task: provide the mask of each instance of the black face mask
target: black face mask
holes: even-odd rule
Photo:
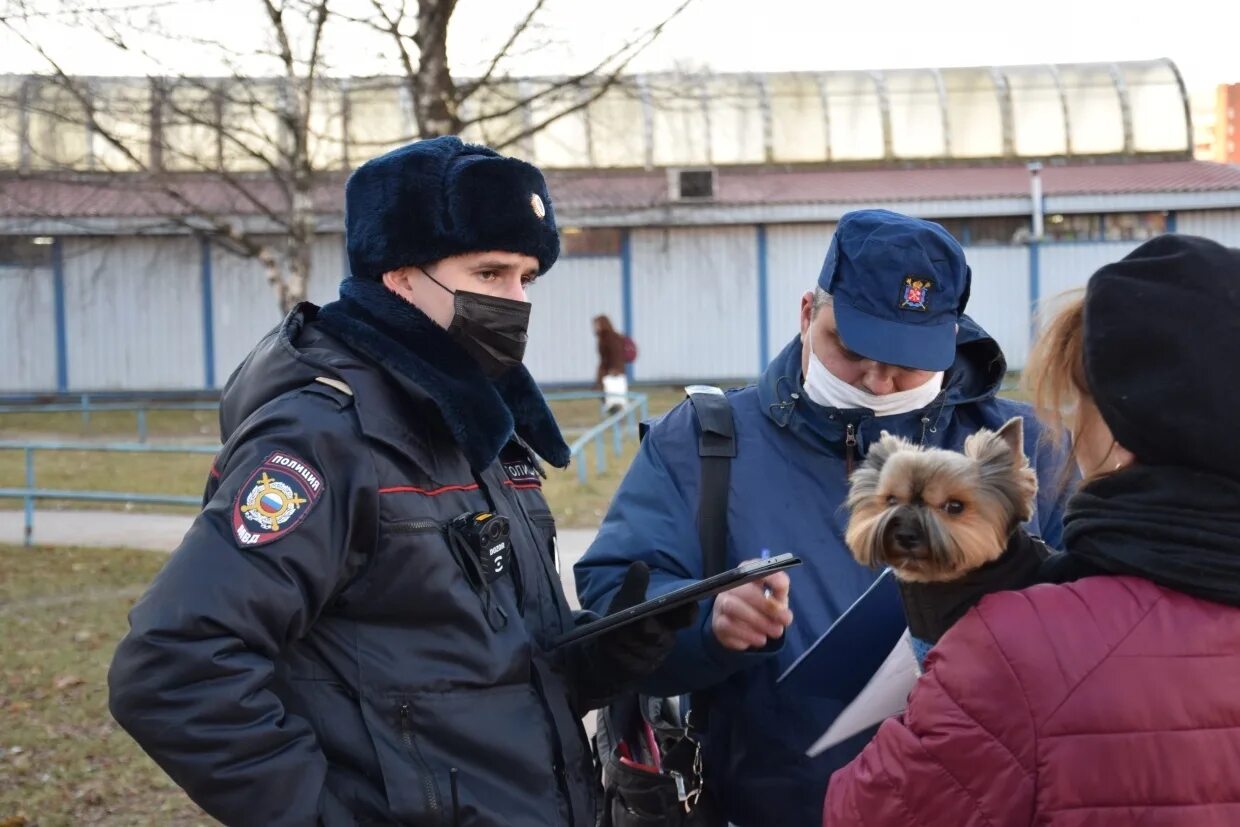
[[[522,362],[528,338],[527,332],[531,307],[529,303],[460,290],[452,291],[422,270],[431,281],[454,296],[454,315],[447,331],[475,360],[489,378],[494,379]]]

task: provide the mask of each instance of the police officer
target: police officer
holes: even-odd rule
[[[222,449],[212,468],[202,511],[169,562],[134,608],[108,677],[112,715],[203,810],[229,825],[593,825],[596,807],[591,759],[579,717],[647,673],[670,651],[675,629],[691,622],[691,612],[671,612],[569,649],[552,649],[549,641],[575,625],[557,574],[554,521],[541,492],[542,459],[563,468],[570,455],[547,405],[522,363],[529,312],[525,289],[557,259],[559,244],[551,201],[539,169],[446,136],[397,149],[359,167],[346,185],[346,235],[351,272],[334,304],[299,306],[253,350],[229,380],[221,401]],[[642,601],[649,573],[634,566],[610,611]]]

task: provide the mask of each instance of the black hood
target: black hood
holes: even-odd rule
[[[1000,390],[1007,371],[1006,360],[997,342],[973,320],[968,315],[961,315],[959,322],[956,357],[953,364],[946,373],[944,383],[946,405],[960,405],[995,397]]]
[[[316,329],[311,325],[319,309],[311,303],[302,303],[289,313],[281,323],[264,336],[228,379],[221,396],[220,415],[221,442],[226,442],[248,417],[266,404],[287,393],[310,384],[321,376],[344,381],[344,374],[367,370],[366,366],[348,349]]]

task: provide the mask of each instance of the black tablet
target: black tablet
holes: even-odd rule
[[[789,552],[762,560],[748,561],[733,569],[663,594],[637,605],[578,626],[553,641],[552,648],[583,641],[603,633],[691,602],[695,602],[755,580],[759,580],[775,572],[800,565],[802,561]]]

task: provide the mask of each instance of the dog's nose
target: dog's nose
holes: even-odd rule
[[[920,537],[916,532],[909,529],[901,528],[896,531],[894,535],[897,544],[902,550],[910,552],[916,548],[920,543]]]

